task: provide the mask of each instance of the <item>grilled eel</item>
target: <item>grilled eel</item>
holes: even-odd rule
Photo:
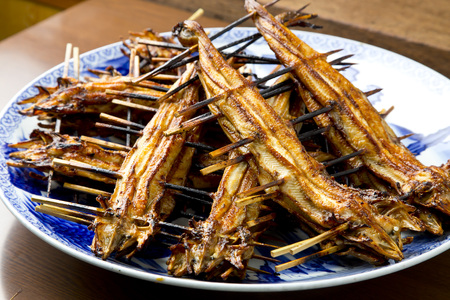
[[[264,37],[272,50],[283,65],[294,68],[293,72],[298,80],[305,86],[312,95],[313,100],[322,107],[337,102],[333,109],[328,113],[335,127],[346,141],[353,151],[364,150],[361,158],[365,166],[377,176],[390,183],[393,189],[408,199],[409,203],[418,204],[427,208],[435,209],[450,216],[450,176],[443,167],[431,166],[424,166],[400,141],[395,134],[367,99],[364,93],[355,87],[338,71],[328,64],[324,56],[310,47],[268,13],[263,7],[253,0],[246,0],[245,5],[248,12],[253,13],[253,21],[260,32]]]
[[[111,100],[124,97],[117,95],[109,94],[105,91],[110,90],[132,93],[136,93],[154,97],[161,97],[165,93],[154,89],[132,85],[129,81],[129,77],[125,76],[117,76],[92,82],[83,82],[68,78],[64,78],[58,79],[58,88],[46,88],[40,87],[38,94],[28,99],[24,100],[19,104],[32,103],[32,105],[19,111],[22,114],[27,116],[46,115],[54,117],[59,115],[97,113],[103,112],[114,113],[114,111],[123,108],[111,103]],[[144,101],[146,102],[139,101],[146,104],[152,103],[154,101]]]
[[[209,274],[212,278],[217,273],[224,279],[230,276],[242,278],[245,274],[245,268],[253,253],[254,247],[251,243],[255,236],[245,223],[251,220],[255,220],[259,215],[260,205],[256,203],[242,207],[236,205],[237,194],[255,186],[257,182],[257,176],[245,161],[226,168],[216,192],[212,196],[214,202],[208,218],[203,221],[191,221],[191,231],[184,234],[182,240],[177,244],[171,247],[172,254],[167,263],[169,275],[182,276],[188,274]],[[238,157],[238,151],[232,151],[230,158]]]
[[[214,47],[199,24],[193,21],[184,21],[180,40],[197,41],[199,52],[198,71],[203,87],[210,96],[229,93],[227,99],[220,99],[209,106],[212,113],[221,113],[235,128],[241,139],[252,138],[253,142],[246,146],[257,162],[259,172],[266,172],[272,179],[282,181],[277,187],[283,196],[281,204],[301,219],[307,221],[317,229],[326,230],[347,222],[351,227],[340,235],[345,238],[345,242],[361,248],[369,249],[383,257],[396,260],[403,259],[398,221],[381,215],[363,198],[368,194],[355,189],[338,184],[333,178],[326,173],[323,166],[308,154],[298,139],[293,129],[286,124],[255,89],[233,68],[229,66]]]
[[[33,168],[45,172],[52,170],[68,176],[79,176],[88,178],[110,184],[114,184],[116,179],[96,173],[84,170],[56,164],[52,164],[53,158],[58,158],[66,160],[73,160],[86,163],[93,166],[112,171],[119,171],[127,152],[115,150],[106,150],[97,145],[91,144],[81,140],[77,137],[35,129],[30,136],[30,140],[8,145],[10,148],[24,148],[25,150],[18,151],[10,153],[9,157],[15,159],[7,161],[7,165],[12,167]]]
[[[208,218],[204,221],[191,221],[192,229],[184,234],[182,240],[177,244],[171,247],[172,254],[167,263],[169,274],[180,277],[189,274],[199,275],[204,273],[209,279],[219,275],[224,281],[229,277],[237,277],[243,279],[246,273],[246,267],[254,252],[253,241],[268,227],[260,228],[249,228],[248,222],[256,220],[260,214],[260,203],[255,203],[244,206],[240,206],[235,203],[239,199],[238,194],[256,186],[258,182],[257,175],[246,161],[226,167],[216,192],[212,194],[213,204]],[[289,120],[293,118],[289,112],[289,98],[292,91],[288,91],[267,99],[270,104],[284,119]],[[232,159],[242,154],[237,150],[233,150],[227,159]],[[276,83],[290,79],[289,74],[278,79]],[[232,126],[227,126],[228,130],[232,130]]]
[[[162,47],[158,47],[139,43],[138,39],[145,41],[147,40],[175,44],[174,40],[170,37],[165,37],[156,32],[151,29],[147,29],[141,32],[129,32],[129,40],[123,41],[124,46],[131,50],[131,49],[135,49],[137,54],[140,58],[141,63],[141,67],[140,69],[141,73],[145,73],[159,66],[165,62],[160,60],[162,58],[171,58],[175,56],[180,53],[180,51],[168,48]]]
[[[91,248],[94,253],[104,259],[108,258],[113,252],[118,254],[131,256],[138,250],[142,249],[151,236],[155,235],[159,230],[158,221],[164,221],[171,213],[175,204],[172,191],[165,189],[164,182],[183,185],[191,164],[194,148],[184,146],[185,141],[197,142],[198,136],[199,127],[188,134],[183,133],[167,136],[162,133],[172,126],[177,126],[191,115],[175,117],[175,113],[184,107],[194,104],[198,99],[198,85],[194,84],[162,102],[157,112],[145,128],[142,135],[127,155],[119,171],[121,177],[117,182],[113,193],[110,199],[106,201],[107,214],[96,218],[93,227],[95,233]],[[191,78],[196,71],[191,66],[174,85],[175,87]]]

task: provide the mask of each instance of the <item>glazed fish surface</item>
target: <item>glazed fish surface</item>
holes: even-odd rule
[[[190,116],[175,117],[175,113],[185,106],[194,104],[198,99],[198,85],[193,85],[174,96],[161,103],[158,111],[143,131],[142,135],[128,154],[118,172],[122,176],[117,181],[113,195],[106,203],[107,214],[97,217],[93,226],[95,234],[91,247],[95,254],[105,259],[115,252],[130,256],[146,245],[147,241],[159,231],[158,222],[163,221],[170,215],[175,205],[172,192],[165,189],[164,182],[176,184],[183,184],[189,170],[194,150],[193,148],[184,147],[184,141],[190,141],[195,142],[198,135],[196,131],[165,136],[163,132],[172,126],[176,126]],[[178,84],[181,84],[191,78],[195,72],[191,66],[183,75]]]
[[[293,129],[286,124],[255,89],[234,68],[230,67],[214,47],[199,24],[192,21],[186,21],[183,25],[182,39],[198,40],[199,62],[199,73],[203,87],[210,96],[228,93],[229,96],[214,103],[214,107],[234,126],[241,139],[250,138],[254,141],[246,146],[257,162],[260,169],[270,175],[272,179],[281,181],[278,187],[283,196],[281,204],[318,231],[324,231],[346,222],[350,222],[350,228],[342,234],[346,241],[365,249],[370,249],[383,257],[402,260],[401,242],[398,221],[379,215],[363,198],[366,194],[359,191],[339,184],[327,174],[322,165],[310,156],[299,141]]]
[[[408,199],[410,203],[418,204],[427,208],[432,208],[449,215],[450,211],[450,177],[445,167],[425,166],[403,145],[381,116],[373,107],[363,92],[358,89],[326,61],[326,57],[310,47],[279,22],[254,0],[247,0],[245,4],[247,11],[253,14],[253,18],[255,25],[279,60],[287,67],[292,67],[296,77],[306,89],[310,92],[312,97],[306,99],[305,104],[313,110],[317,105],[321,107],[336,103],[333,109],[328,114],[333,123],[335,129],[353,151],[365,150],[360,157],[365,166],[378,177],[390,183],[393,189]]]

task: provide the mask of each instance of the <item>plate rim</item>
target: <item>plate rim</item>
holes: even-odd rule
[[[450,248],[450,240],[424,253],[399,262],[378,268],[369,269],[363,272],[329,279],[309,280],[301,280],[285,282],[261,283],[232,283],[207,281],[184,277],[174,277],[168,274],[157,274],[131,268],[124,265],[118,265],[107,260],[105,261],[95,256],[89,256],[74,249],[51,237],[29,222],[10,202],[4,194],[4,189],[1,189],[0,198],[8,209],[25,227],[42,240],[68,255],[97,267],[142,280],[181,287],[207,290],[224,291],[232,289],[239,292],[274,292],[308,290],[342,285],[359,282],[391,274],[411,267],[428,260],[444,252]],[[447,77],[425,65],[412,59],[387,49],[350,39],[317,32],[312,32],[297,30],[292,30],[297,33],[311,35],[317,35],[359,44],[365,47],[373,47],[379,50],[400,57],[420,66],[435,75],[439,76],[445,81],[450,81]],[[0,113],[0,120],[2,120],[7,112],[16,102],[20,96],[42,78],[54,72],[62,67],[64,63],[60,63],[39,75],[29,82],[9,100]],[[88,56],[103,49],[114,47],[123,43],[119,41],[82,53],[81,57]],[[255,31],[255,27],[239,27],[233,30]],[[204,28],[211,31],[222,29],[221,27]],[[160,34],[170,34],[166,32]]]

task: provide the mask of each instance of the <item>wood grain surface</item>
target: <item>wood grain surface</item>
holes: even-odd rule
[[[307,11],[313,13],[317,13],[320,17],[313,22],[324,27],[319,32],[356,40],[384,48],[408,57],[434,69],[446,76],[450,77],[450,8],[450,1],[446,0],[397,0],[393,1],[383,0],[364,1],[360,0],[314,0],[310,1],[288,0],[281,0],[269,9],[274,14],[289,10],[296,10],[309,3]],[[234,20],[235,16],[243,13],[243,0],[193,0],[189,1],[179,0],[153,0],[153,2],[163,3],[194,12],[197,7],[202,7],[205,11],[205,15],[228,21]],[[261,0],[260,3],[268,3],[272,0]]]
[[[147,282],[104,270],[81,261],[62,252],[41,240],[20,224],[4,205],[0,203],[0,299],[149,299],[157,298],[174,299],[273,299],[277,297],[288,299],[450,299],[450,250],[424,263],[396,273],[367,281],[323,289],[292,292],[268,293],[237,293],[232,291],[220,292],[198,290],[168,286],[164,284]],[[122,37],[126,37],[128,30],[140,30],[144,28],[151,27],[158,31],[168,31],[178,22],[188,17],[190,12],[146,1],[132,0],[86,0],[20,33],[0,42],[0,65],[3,69],[0,73],[0,107],[4,107],[11,97],[36,76],[63,61],[65,45],[68,41],[80,47],[82,52],[117,41]],[[429,35],[430,42],[427,46],[442,50],[439,46],[441,37],[438,33],[430,31]],[[373,29],[362,26],[347,27],[350,33],[370,35]],[[199,21],[206,26],[222,26],[228,22],[202,17]],[[338,16],[343,14],[338,5],[330,4],[328,8],[325,4],[321,10],[330,9],[329,14]],[[378,0],[379,6],[389,7],[391,1]],[[405,48],[417,42],[405,40]],[[408,23],[409,19],[401,17],[397,22]],[[233,19],[244,14],[233,13]],[[423,17],[425,19],[433,17],[434,13]],[[407,28],[412,23],[400,25]],[[378,36],[374,34],[375,43]],[[419,2],[411,1],[420,6]]]

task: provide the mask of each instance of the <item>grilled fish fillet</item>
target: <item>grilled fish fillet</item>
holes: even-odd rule
[[[95,236],[91,246],[94,253],[105,259],[114,252],[130,255],[144,246],[149,238],[159,231],[158,222],[166,219],[172,211],[175,205],[172,192],[164,188],[164,182],[183,184],[191,163],[194,148],[184,147],[184,143],[187,139],[194,142],[198,136],[198,129],[188,134],[182,133],[169,136],[164,136],[164,131],[173,126],[180,126],[178,125],[191,115],[175,117],[175,113],[184,107],[194,104],[198,99],[198,85],[193,85],[160,104],[158,111],[143,131],[143,135],[136,143],[125,159],[119,172],[123,177],[117,181],[113,196],[106,202],[108,213],[103,216],[97,217],[94,224]],[[191,78],[196,71],[191,66],[183,75],[178,84],[181,84]]]
[[[82,141],[77,137],[39,130],[35,129],[30,136],[31,140],[8,145],[13,148],[27,148],[24,150],[10,153],[9,157],[14,159],[7,162],[9,166],[17,167],[32,168],[45,172],[52,170],[68,176],[80,176],[111,184],[115,184],[115,179],[99,174],[92,172],[60,165],[52,165],[53,158],[58,158],[66,160],[73,160],[89,164],[93,166],[112,171],[118,171],[120,168],[126,156],[126,152],[122,151],[104,149],[99,146]]]
[[[168,261],[168,272],[175,276],[182,276],[188,274],[198,275],[203,273],[214,274],[219,274],[224,280],[230,276],[243,278],[246,274],[245,268],[254,251],[252,243],[263,230],[259,227],[256,232],[248,227],[247,222],[257,219],[260,214],[260,203],[255,203],[244,206],[239,206],[235,203],[239,198],[238,194],[256,186],[258,182],[257,175],[247,162],[242,162],[226,168],[216,192],[212,196],[214,202],[208,218],[204,221],[192,222],[192,229],[184,235],[182,241],[171,248],[172,254]],[[271,106],[287,121],[293,118],[289,112],[289,99],[291,92],[289,91],[267,99]],[[243,154],[238,150],[233,150],[227,159],[232,159]],[[278,79],[276,83],[281,82],[290,78],[289,74]],[[229,124],[227,129],[229,136],[233,127]],[[255,166],[254,158],[250,158],[251,162]],[[222,118],[219,122],[224,123]]]
[[[110,102],[114,99],[121,98],[117,95],[106,94],[106,90],[112,90],[132,93],[136,93],[156,97],[161,97],[165,93],[147,88],[131,85],[129,77],[125,76],[116,76],[114,77],[92,82],[82,82],[66,79],[61,79],[57,89],[48,89],[40,88],[37,95],[23,101],[20,103],[33,103],[30,107],[21,110],[20,113],[27,116],[42,115],[59,116],[57,115],[88,113],[98,113],[103,112],[114,113],[114,110],[124,109]],[[150,100],[143,103],[150,103]],[[64,84],[60,84],[63,80]]]
[[[253,246],[249,243],[253,240],[252,233],[246,225],[247,221],[256,219],[259,215],[259,203],[239,208],[235,203],[238,193],[257,185],[257,177],[245,161],[226,168],[217,191],[213,195],[213,205],[209,217],[204,221],[193,222],[191,230],[183,236],[182,241],[171,248],[172,254],[167,263],[169,274],[180,276],[191,274],[213,273],[217,269],[222,268],[222,274],[232,266],[237,272],[239,277],[245,276],[245,267],[253,252]],[[231,158],[237,156],[236,152]]]
[[[338,71],[328,64],[323,55],[315,51],[279,22],[254,0],[246,0],[245,5],[248,12],[253,13],[253,19],[256,26],[265,39],[276,56],[286,66],[293,67],[295,76],[311,93],[314,99],[323,107],[334,101],[338,104],[328,113],[334,124],[354,151],[366,150],[361,157],[365,165],[377,176],[387,181],[402,195],[409,195],[410,203],[417,203],[429,208],[434,208],[446,214],[450,214],[450,175],[441,168],[434,166],[427,167],[417,160],[413,154],[405,147],[360,90],[355,87]]]
[[[391,221],[381,222],[384,218],[377,213],[362,197],[360,191],[340,185],[327,174],[322,165],[309,155],[298,140],[293,129],[286,124],[255,89],[234,69],[228,65],[214,47],[199,24],[193,21],[184,21],[184,36],[198,40],[199,58],[199,73],[204,89],[214,96],[226,92],[231,93],[228,98],[216,101],[214,105],[236,129],[241,139],[254,137],[254,141],[247,146],[248,150],[252,153],[260,168],[269,174],[273,180],[284,180],[278,187],[283,196],[285,207],[289,207],[291,212],[297,214],[322,228],[332,228],[342,223],[350,222],[350,230],[342,234],[347,240],[359,245],[370,248],[374,251],[385,257],[397,260],[402,260],[401,243],[397,229]]]

